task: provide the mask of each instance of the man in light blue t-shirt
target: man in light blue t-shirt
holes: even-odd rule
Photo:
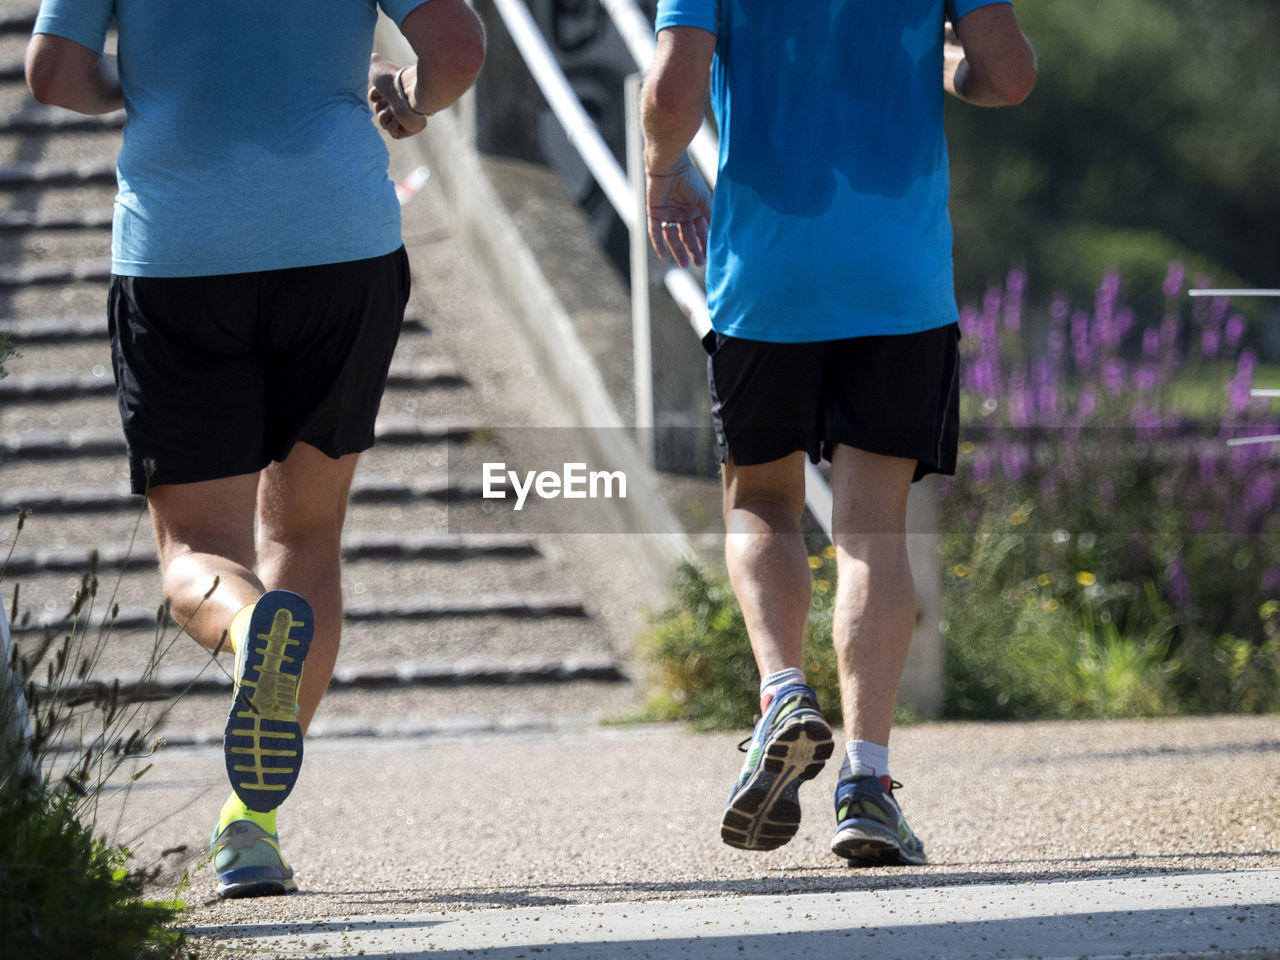
[[[712,330],[704,340],[724,486],[726,561],[761,676],[761,716],[722,817],[722,840],[742,849],[773,850],[797,834],[799,784],[816,776],[833,750],[832,733],[801,670],[802,638],[810,602],[810,571],[799,523],[804,505],[804,457],[830,459],[838,582],[833,627],[847,745],[836,788],[834,853],[855,863],[924,863],[925,853],[894,798],[888,763],[889,730],[917,609],[904,532],[910,483],[931,472],[954,473],[956,455],[958,339],[952,272],[947,156],[942,121],[943,92],[985,107],[1019,103],[1034,86],[1035,59],[1007,0],[905,0],[778,3],[774,0],[658,0],[658,52],[643,92],[649,231],[656,253],[684,265],[705,263]],[[701,123],[708,87],[720,134],[718,177],[713,200],[683,154]]]
[[[477,76],[485,52],[482,26],[464,0],[328,0],[303,6],[250,0],[43,0],[26,59],[27,80],[37,100],[90,114],[126,110],[113,228],[109,323],[114,371],[134,493],[145,494],[155,529],[163,584],[174,618],[200,644],[236,651],[235,690],[224,732],[224,752],[231,789],[210,842],[221,898],[292,892],[298,887],[279,847],[276,811],[295,784],[302,758],[302,738],[330,681],[341,633],[340,535],[357,458],[373,442],[375,420],[409,293],[409,272],[387,152],[373,120],[395,139],[421,132],[429,115],[457,100]],[[401,68],[370,52],[379,5],[395,20],[419,59]],[[117,55],[102,54],[111,22],[117,24]]]

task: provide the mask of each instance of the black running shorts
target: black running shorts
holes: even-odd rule
[[[166,278],[112,276],[109,300],[109,326],[118,403],[127,443],[133,492],[144,493],[149,486],[202,481],[256,472],[287,457],[294,443],[302,440],[334,458],[368,449],[373,443],[375,421],[409,294],[410,274],[404,247],[382,257],[299,268],[202,277]],[[144,462],[154,461],[154,472],[148,480]]]
[[[830,456],[836,444],[843,444],[868,452],[918,461],[914,480],[931,473],[954,474],[958,439],[958,326],[953,324],[915,334],[861,337],[808,343],[774,343],[727,337],[712,330],[702,341],[707,352],[713,419],[720,460],[746,466],[771,462],[801,449],[815,462]]]

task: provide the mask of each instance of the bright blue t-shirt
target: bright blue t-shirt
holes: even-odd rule
[[[33,32],[62,36],[101,53],[111,20],[117,22],[119,67],[127,117],[120,155],[112,243],[114,274],[159,277],[219,275],[349,261],[388,254],[401,245],[399,206],[387,172],[388,155],[365,98],[378,0],[44,0]],[[381,5],[397,23],[425,0],[382,0]]]
[[[947,151],[943,129],[943,41],[944,3],[957,21],[977,7],[1011,0],[794,0],[659,0],[656,27],[695,26],[718,36],[711,78],[712,104],[720,130],[719,173],[713,201],[708,256],[707,292],[713,327],[724,335],[775,342],[804,342],[870,335],[915,333],[956,321]]]

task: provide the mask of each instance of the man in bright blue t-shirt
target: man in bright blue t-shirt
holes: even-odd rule
[[[924,863],[924,847],[903,818],[888,770],[888,744],[895,702],[915,619],[915,597],[904,534],[910,483],[931,472],[954,473],[956,452],[958,340],[952,271],[947,156],[942,121],[943,91],[980,106],[1019,103],[1034,85],[1035,58],[1007,0],[910,0],[777,3],[773,0],[658,0],[658,52],[643,93],[649,231],[656,252],[683,265],[707,263],[707,291],[713,329],[704,340],[723,477],[727,565],[761,676],[761,716],[722,817],[721,838],[735,848],[771,850],[789,841],[799,829],[799,785],[815,776],[833,751],[832,734],[801,669],[802,637],[810,602],[810,571],[799,523],[804,505],[804,456],[830,458],[838,581],[833,626],[847,744],[835,794],[837,828],[831,850],[855,863]],[[711,199],[683,153],[701,123],[708,86],[720,133],[717,191]]]
[[[224,804],[210,844],[222,898],[296,891],[295,876],[280,852],[275,812],[297,781],[303,736],[330,680],[341,633],[340,535],[357,458],[373,442],[375,420],[409,293],[409,272],[387,152],[373,120],[396,139],[421,132],[430,114],[449,105],[471,86],[484,57],[483,27],[464,0],[329,0],[304,7],[253,0],[43,0],[27,55],[27,80],[37,100],[90,114],[126,109],[113,228],[109,322],[114,370],[134,492],[146,495],[156,534],[163,586],[174,617],[193,638],[211,649],[236,651],[235,692],[224,732],[225,761],[233,792]],[[394,18],[419,59],[400,68],[371,52],[378,6]],[[118,55],[103,55],[105,36],[115,20]]]

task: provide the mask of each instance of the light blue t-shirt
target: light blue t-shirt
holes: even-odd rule
[[[656,27],[695,26],[718,36],[711,80],[712,103],[720,130],[719,175],[713,202],[708,256],[707,291],[713,326],[724,335],[775,342],[806,342],[869,335],[915,333],[956,321],[947,151],[943,129],[943,0],[659,0]],[[1011,0],[953,0],[953,16],[958,20],[978,7]]]
[[[101,53],[111,20],[117,22],[119,65],[127,118],[120,155],[112,241],[113,272],[120,275],[162,277],[199,276],[288,268],[368,258],[392,252],[401,244],[399,207],[387,172],[388,154],[365,99],[378,0],[44,0],[33,32],[62,36]],[[425,0],[382,0],[381,5],[397,23]]]

